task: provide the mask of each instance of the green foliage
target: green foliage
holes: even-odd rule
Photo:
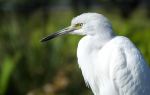
[[[6,57],[1,65],[3,66],[1,66],[0,81],[0,95],[4,95],[5,92],[7,88],[10,77],[12,75],[13,71],[15,68],[15,67],[20,55],[16,53],[17,54],[14,59],[10,58],[11,57]]]
[[[12,71],[14,67],[14,63],[11,62],[13,61],[9,58],[5,58],[2,68],[1,72],[1,76],[0,77],[1,77],[0,82],[0,92],[1,90],[0,95],[3,95],[7,87],[7,83],[11,74]]]

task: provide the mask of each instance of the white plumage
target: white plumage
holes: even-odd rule
[[[53,38],[57,35],[60,35],[68,33],[75,34],[84,35],[84,36],[80,41],[78,45],[77,52],[78,62],[81,69],[86,84],[90,86],[94,94],[95,95],[150,95],[150,71],[148,66],[140,52],[128,38],[121,36],[116,36],[113,31],[110,22],[103,15],[95,13],[84,13],[79,16],[75,17],[72,21],[71,26],[60,32],[58,32],[47,37],[42,40],[42,41],[46,41]]]

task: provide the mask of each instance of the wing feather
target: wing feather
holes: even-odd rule
[[[150,86],[149,73],[150,75],[149,69],[140,52],[135,47],[131,42],[129,42],[124,45],[124,46],[115,48],[115,50],[113,50],[113,54],[114,54],[111,59],[110,72],[110,74],[111,78],[116,90],[117,90],[119,95],[150,95]],[[127,47],[124,47],[125,45]]]

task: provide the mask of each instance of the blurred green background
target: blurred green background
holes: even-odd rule
[[[76,55],[76,50],[78,42],[81,36],[70,35],[58,38],[48,42],[49,43],[41,43],[40,40],[45,36],[51,33],[70,25],[71,19],[76,16],[82,13],[87,12],[95,12],[100,13],[104,15],[109,18],[112,23],[113,27],[115,31],[118,35],[123,35],[129,37],[141,51],[146,59],[147,63],[150,63],[150,42],[149,44],[150,36],[150,0],[0,0],[0,95],[92,95],[91,90],[86,87],[79,68],[78,67]]]

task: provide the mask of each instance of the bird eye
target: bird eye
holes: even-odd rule
[[[76,25],[75,23],[75,28],[80,29],[83,25],[83,23],[77,23]]]

